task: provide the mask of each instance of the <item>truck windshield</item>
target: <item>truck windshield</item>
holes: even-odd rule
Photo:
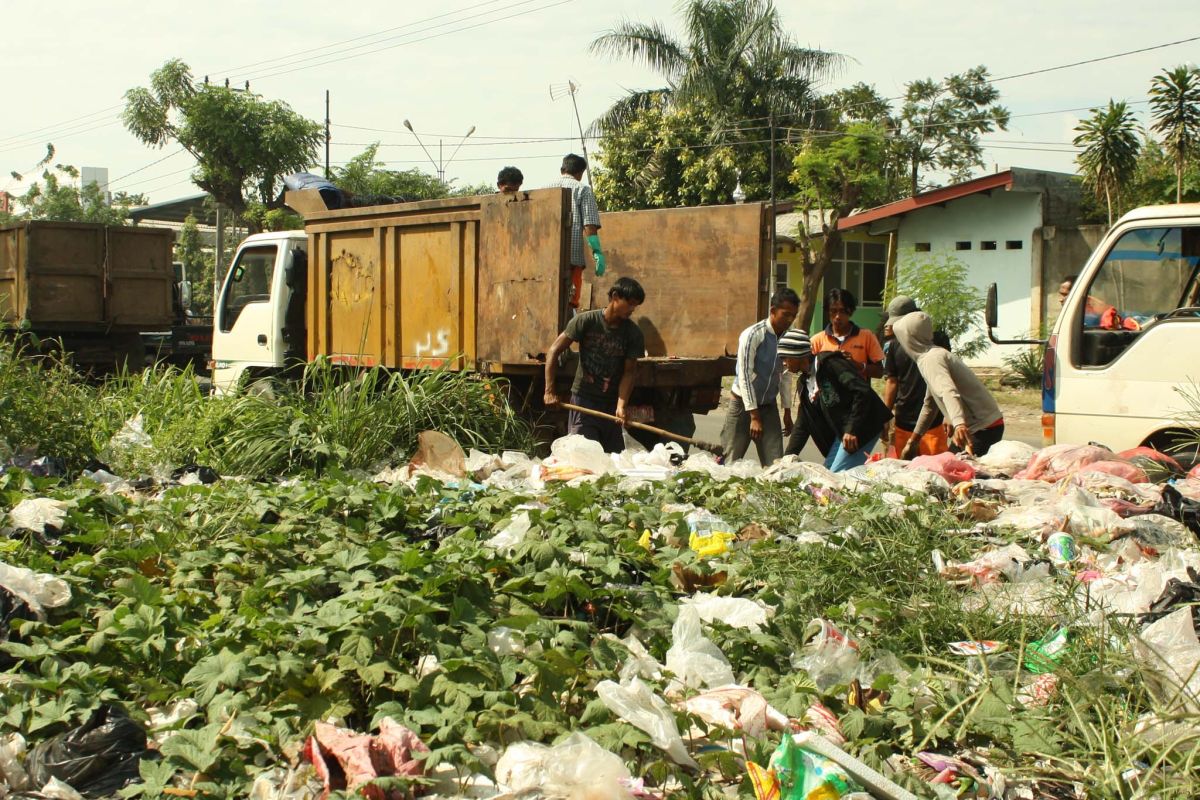
[[[1200,227],[1155,227],[1129,231],[1120,238],[1108,253],[1088,286],[1082,316],[1075,322],[1082,327],[1081,361],[1084,366],[1102,366],[1112,362],[1148,326],[1167,317],[1196,316],[1183,311],[1196,305],[1196,277],[1200,260]]]
[[[274,244],[243,249],[230,271],[225,290],[220,316],[221,330],[226,333],[231,330],[242,311],[248,304],[269,301],[273,274],[278,250]]]

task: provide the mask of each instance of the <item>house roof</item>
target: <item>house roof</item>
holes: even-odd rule
[[[936,189],[842,218],[838,223],[839,230],[849,229],[882,219],[902,215],[924,207],[943,204],[953,200],[979,193],[990,192],[998,189],[1011,190],[1014,182],[1014,170],[1011,169],[962,183]]]
[[[183,223],[190,214],[195,216],[200,224],[215,224],[215,212],[212,207],[205,205],[209,195],[204,193],[144,206],[135,207],[130,210],[130,217],[136,221],[157,221]]]
[[[1079,176],[1069,173],[1013,167],[1005,171],[922,193],[918,195],[844,217],[839,222],[839,229],[844,230],[888,218],[897,217],[930,206],[939,206],[964,197],[999,190],[1017,192],[1044,193],[1048,200],[1045,211],[1045,223],[1050,224],[1078,224]]]

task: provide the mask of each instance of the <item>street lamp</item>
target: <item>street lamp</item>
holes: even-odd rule
[[[442,161],[442,146],[443,140],[439,138],[439,157],[436,162],[430,153],[418,136],[409,119],[404,119],[403,126],[412,133],[436,170],[439,182],[446,187],[445,174],[445,166],[452,161],[467,138],[475,132],[476,128],[473,124],[463,136],[450,158]]]

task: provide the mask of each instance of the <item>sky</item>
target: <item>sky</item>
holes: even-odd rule
[[[354,0],[349,2],[213,0],[204,3],[59,0],[4,0],[5,111],[0,119],[0,190],[21,194],[50,141],[56,146],[56,163],[108,168],[111,190],[146,193],[154,203],[197,193],[188,176],[194,162],[173,143],[159,149],[141,145],[118,121],[123,94],[170,58],[182,58],[199,78],[244,84],[268,99],[281,99],[312,120],[324,120],[326,89],[331,95],[331,162],[339,165],[379,140],[381,157],[396,169],[436,169],[403,123],[406,118],[454,183],[492,183],[499,168],[513,163],[525,173],[527,188],[555,179],[562,154],[580,149],[572,101],[562,90],[572,80],[584,127],[629,89],[662,87],[664,81],[647,67],[590,53],[589,43],[624,20],[661,23],[676,33],[681,24],[675,0],[440,0],[433,2]],[[963,3],[944,0],[809,2],[777,0],[785,29],[800,44],[845,55],[844,67],[820,88],[831,91],[863,80],[893,98],[913,79],[941,77],[984,63],[995,78],[1148,48],[1145,52],[998,82],[1003,103],[1014,116],[1008,130],[986,136],[986,172],[1016,166],[1074,172],[1072,131],[1090,107],[1125,98],[1143,122],[1150,79],[1165,67],[1200,61],[1200,40],[1160,47],[1200,35],[1200,3],[1195,0],[1055,0]],[[25,182],[9,178],[10,170],[26,174]]]

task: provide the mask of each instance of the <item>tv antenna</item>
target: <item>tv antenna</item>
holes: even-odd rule
[[[564,84],[550,84],[549,89],[552,100],[556,100],[569,95],[571,99],[584,158],[588,161],[589,166],[587,172],[589,186],[592,186],[590,159],[588,155],[586,142],[577,105],[576,96],[581,86],[571,78]]]

